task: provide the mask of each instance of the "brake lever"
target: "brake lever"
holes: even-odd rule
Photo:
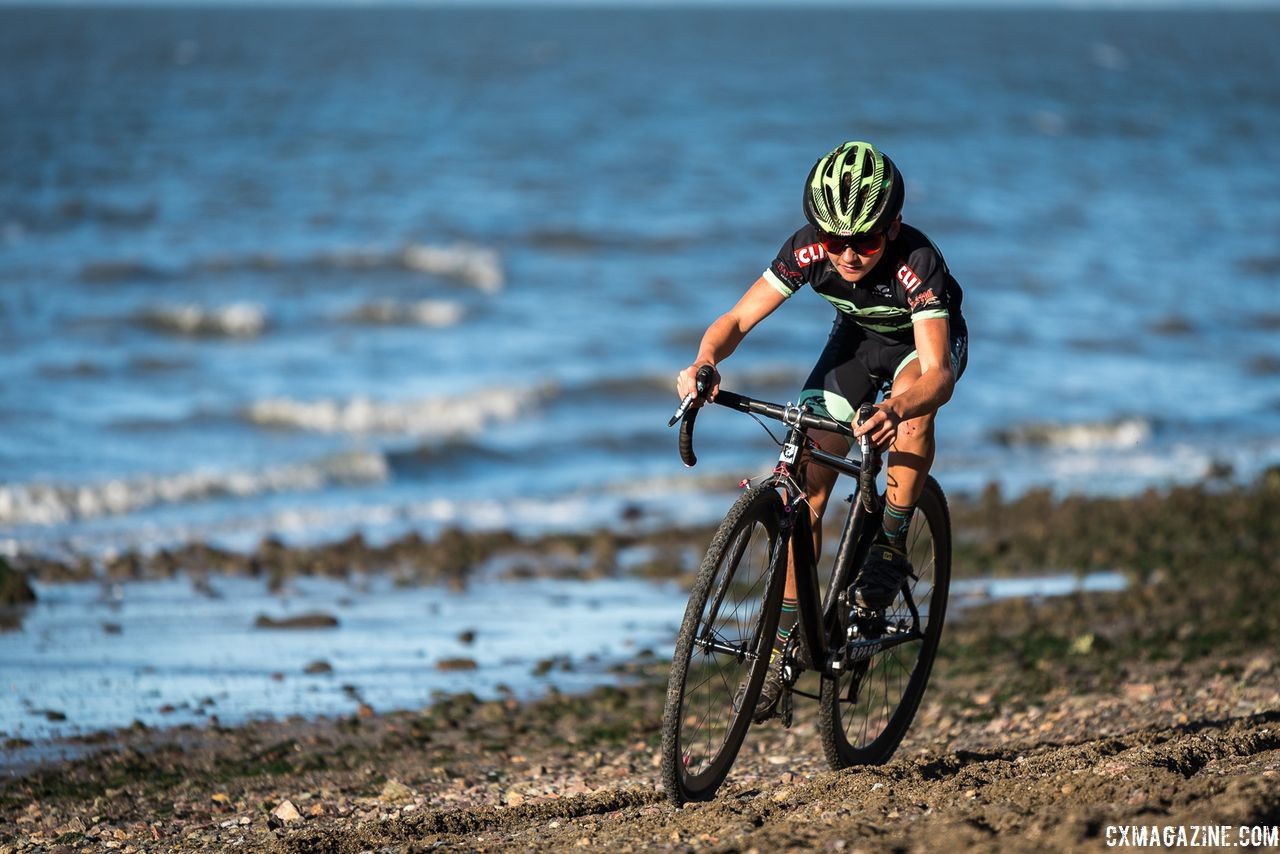
[[[674,426],[685,414],[688,410],[690,406],[697,397],[697,393],[691,393],[686,395],[674,414],[670,419],[668,423],[668,427]]]
[[[703,365],[698,371],[695,377],[696,390],[685,396],[675,413],[668,422],[668,427],[672,427],[685,416],[693,402],[706,394],[708,385],[714,369],[708,365]]]

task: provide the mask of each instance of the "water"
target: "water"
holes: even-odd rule
[[[769,470],[776,450],[750,420],[713,408],[699,420],[699,468],[688,473],[675,456],[673,375],[691,360],[703,328],[737,299],[800,221],[799,186],[812,160],[847,137],[877,140],[908,176],[907,219],[938,241],[963,287],[972,348],[968,373],[941,416],[937,475],[951,492],[1001,485],[1117,493],[1200,478],[1219,460],[1243,479],[1280,460],[1280,163],[1280,15],[1274,12],[1172,12],[763,9],[19,9],[0,7],[0,554],[98,554],[201,540],[247,549],[269,534],[290,542],[334,541],[358,530],[374,541],[451,525],[527,530],[615,524],[623,511],[650,524],[717,519],[740,478]],[[420,705],[436,683],[487,688],[526,673],[535,653],[484,652],[485,665],[468,678],[434,671],[457,626],[432,626],[428,607],[464,607],[443,590],[405,592],[404,611],[380,613],[389,592],[353,597],[327,654],[289,636],[250,631],[249,618],[276,605],[256,589],[193,606],[204,627],[189,640],[144,615],[180,593],[160,582],[112,606],[87,587],[48,590],[20,633],[2,635],[5,685],[48,681],[49,694],[12,690],[0,706],[0,729],[43,737],[53,722],[31,711],[59,706],[75,728],[199,719],[211,695],[218,715],[350,712],[342,678],[298,676],[305,652],[352,671],[374,707]],[[831,307],[804,292],[758,328],[724,367],[725,387],[770,400],[792,400],[827,334]],[[532,610],[522,638],[545,637],[547,622],[652,607],[625,635],[641,644],[679,616],[679,596],[639,584],[556,589],[569,603]],[[76,704],[78,685],[104,667],[111,713]],[[209,662],[230,631],[240,653],[270,639],[269,655]],[[378,659],[360,659],[343,640],[367,625]],[[70,659],[72,637],[116,658]],[[298,602],[341,595],[303,581]],[[483,588],[480,602],[507,602],[513,588]],[[191,658],[163,660],[172,644]]]
[[[359,529],[377,538],[443,524],[545,526],[607,523],[632,504],[661,519],[717,516],[736,480],[769,467],[771,443],[748,420],[720,411],[702,420],[700,478],[683,471],[664,421],[674,404],[671,377],[692,358],[700,331],[738,297],[800,221],[799,185],[813,158],[848,136],[876,139],[908,175],[907,219],[936,238],[964,287],[972,340],[969,372],[942,417],[938,476],[955,491],[988,483],[1116,493],[1201,476],[1216,457],[1246,476],[1280,459],[1280,297],[1280,175],[1272,143],[1280,129],[1280,16],[1273,12],[938,11],[640,10],[283,9],[4,10],[0,12],[0,402],[0,546],[7,550],[99,551],[200,538],[246,547],[271,532],[292,540],[329,540]],[[779,400],[792,399],[828,331],[829,305],[803,293],[757,329],[724,369],[727,388]],[[854,83],[836,86],[818,36],[834,20],[857,35]]]
[[[78,584],[39,587],[40,602],[23,616],[23,631],[1,634],[0,728],[10,737],[38,739],[126,726],[136,719],[152,727],[204,722],[213,714],[224,724],[274,716],[354,714],[361,702],[381,711],[429,705],[435,692],[469,690],[490,698],[505,690],[529,698],[553,684],[565,691],[583,690],[610,678],[609,668],[647,649],[669,646],[678,627],[684,595],[677,586],[632,580],[606,580],[588,585],[561,580],[479,581],[465,591],[396,587],[384,576],[356,586],[325,579],[299,579],[285,598],[269,597],[260,581],[215,578],[202,595],[185,579],[142,582],[121,587]],[[261,615],[278,620],[309,613],[335,617],[334,628],[272,629],[254,625]],[[446,663],[461,658],[476,663],[474,670],[454,670]],[[309,664],[328,663],[329,672],[306,673]]]
[[[213,579],[200,593],[184,578],[119,585],[72,584],[38,586],[39,602],[23,614],[22,631],[0,633],[0,740],[17,737],[38,743],[31,748],[5,749],[0,766],[19,764],[47,754],[43,741],[143,723],[149,726],[206,725],[212,715],[223,725],[295,715],[352,715],[363,702],[380,711],[419,708],[433,701],[435,692],[470,691],[488,699],[506,692],[524,698],[540,695],[551,685],[568,692],[620,679],[610,668],[648,649],[664,659],[672,648],[687,594],[678,584],[615,578],[583,583],[552,579],[512,581],[480,580],[463,591],[397,588],[383,576],[354,585],[321,578],[298,579],[284,597],[267,596],[262,581],[234,578]],[[952,617],[962,619],[965,607],[1012,597],[1053,597],[1084,591],[1122,591],[1128,580],[1118,572],[957,580],[951,589]],[[317,629],[263,629],[254,625],[261,614],[276,619],[305,614],[333,616],[337,626]],[[441,661],[470,659],[475,669],[441,669]],[[314,661],[329,664],[329,672],[307,673]]]

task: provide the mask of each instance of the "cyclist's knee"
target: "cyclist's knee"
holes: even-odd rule
[[[931,412],[900,423],[897,432],[897,443],[908,444],[931,441],[934,435],[935,413]]]

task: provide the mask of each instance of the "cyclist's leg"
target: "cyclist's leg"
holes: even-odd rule
[[[798,403],[810,406],[814,411],[840,421],[850,422],[860,403],[873,399],[877,386],[857,356],[867,338],[852,324],[844,324],[837,320],[827,343],[806,381]],[[820,557],[822,544],[822,519],[838,473],[821,466],[807,466],[802,458],[803,481],[812,521],[814,557]],[[796,625],[798,614],[798,588],[794,552],[789,550],[780,615],[770,662],[780,666],[782,652]],[[781,693],[782,678],[779,666],[772,666],[756,707],[756,720],[763,720],[775,706]],[[809,435],[822,450],[843,456],[849,449],[849,440],[839,434],[811,430]]]
[[[890,502],[900,507],[915,507],[934,461],[936,446],[934,427],[936,413],[928,413],[900,424],[887,459],[887,485],[886,496]],[[913,349],[898,365],[892,384],[891,396],[896,396],[906,392],[922,375],[917,354]],[[961,329],[951,340],[952,367],[958,380],[967,364],[967,334]]]
[[[914,507],[919,498],[934,460],[936,447],[934,432],[935,414],[931,412],[900,423],[887,457],[886,476],[886,498],[897,507]],[[913,356],[912,360],[904,365],[894,380],[891,395],[895,396],[905,393],[921,376],[919,361]]]
[[[798,403],[808,405],[816,412],[841,422],[851,422],[859,406],[874,399],[878,385],[861,357],[863,348],[868,344],[865,334],[854,324],[837,320],[833,326],[828,342],[807,379]],[[807,466],[802,459],[806,497],[810,508],[813,536],[813,555],[820,560],[822,552],[822,519],[839,472],[820,466]],[[840,434],[814,430],[808,434],[823,451],[843,456],[849,451],[850,440]],[[795,603],[798,594],[793,554],[789,555],[787,577],[784,592],[784,603]]]
[[[837,319],[826,345],[805,383],[798,403],[810,405],[815,412],[845,423],[852,421],[859,406],[874,399],[879,383],[872,375],[863,358],[863,351],[868,344],[865,333],[854,324]],[[822,536],[821,522],[838,473],[822,466],[807,466],[805,470],[805,491],[810,506],[814,537],[814,556],[821,556]],[[838,434],[814,430],[809,435],[823,451],[844,456],[849,450],[850,440]],[[789,564],[788,597],[794,594],[794,578]]]
[[[866,611],[881,611],[891,606],[905,579],[912,570],[906,547],[908,535],[917,504],[926,486],[935,451],[935,412],[901,422],[889,451],[886,469],[887,485],[882,527],[875,541],[885,547],[871,549],[854,584],[855,602]],[[908,344],[884,347],[870,362],[877,371],[892,370],[891,396],[904,394],[922,375],[917,352]],[[951,357],[956,378],[962,374],[967,353],[967,340],[963,328],[952,335]]]

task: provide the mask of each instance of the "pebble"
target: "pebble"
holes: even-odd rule
[[[271,815],[284,824],[289,824],[302,821],[304,819],[293,803],[289,800],[285,800],[275,808]]]

